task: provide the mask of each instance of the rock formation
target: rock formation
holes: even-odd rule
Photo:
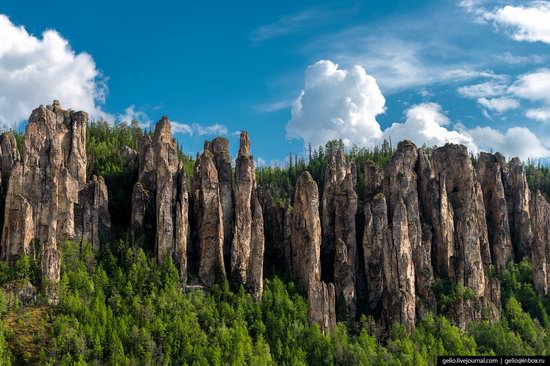
[[[11,132],[7,132],[0,135],[0,238],[1,236],[1,231],[3,227],[4,219],[4,212],[1,208],[5,207],[5,203],[9,180],[12,171],[15,166],[20,160],[20,155],[18,150],[15,136]],[[4,257],[1,252],[0,256]]]
[[[493,265],[500,270],[506,268],[507,264],[513,259],[513,251],[508,219],[508,207],[502,177],[502,167],[506,164],[503,156],[499,154],[495,155],[482,152],[480,154],[477,166],[477,172],[483,193],[488,233]]]
[[[213,155],[209,149],[205,147],[204,151],[200,157],[197,166],[197,181],[194,183],[198,189],[198,195],[196,205],[199,226],[197,227],[200,256],[198,273],[200,281],[205,285],[210,287],[217,281],[225,279],[226,274],[223,256],[223,248],[224,240],[222,208],[219,193],[219,185],[218,174],[213,159]]]
[[[466,286],[473,290],[476,296],[482,296],[484,292],[486,283],[484,264],[490,264],[491,260],[486,225],[482,191],[471,160],[465,147],[461,145],[447,144],[445,146],[435,149],[432,154],[434,169],[439,178],[442,189],[442,194],[446,192],[447,198],[440,201],[446,201],[452,215],[448,215],[445,219],[453,218],[454,238],[452,242],[442,243],[449,249],[438,252],[437,260],[444,272],[440,274]],[[454,251],[453,256],[439,256],[444,252],[448,253]],[[441,225],[448,228],[447,223],[442,222]]]
[[[92,181],[87,184],[80,190],[78,202],[75,208],[75,237],[82,242],[90,243],[95,251],[99,251],[101,247],[101,243],[109,243],[111,240],[111,222],[108,204],[108,191],[103,177],[99,177],[93,176]]]
[[[97,196],[86,202],[80,200],[88,197],[80,191],[88,189],[86,183],[86,131],[88,117],[86,113],[62,109],[58,101],[54,101],[53,105],[45,107],[41,106],[32,112],[23,139],[23,157],[18,161],[14,138],[8,136],[2,140],[2,173],[9,174],[9,182],[6,194],[1,248],[2,258],[10,262],[25,253],[40,260],[43,280],[46,284],[46,291],[52,301],[57,300],[53,285],[59,281],[60,271],[60,245],[66,240],[80,239],[75,230],[80,218],[75,216],[75,210],[83,206],[90,207],[89,213],[93,216],[104,212],[107,198],[106,188],[102,186]],[[97,239],[94,246],[99,247],[98,240],[108,239],[109,216],[102,218],[103,222],[94,228]]]
[[[308,294],[309,317],[311,321],[319,323],[323,331],[335,324],[335,293],[333,283],[327,284],[321,281],[320,268],[321,225],[319,215],[319,195],[317,185],[307,170],[298,178],[294,200],[291,242],[292,272],[298,283],[298,287]]]
[[[234,220],[235,215],[234,210],[233,192],[231,159],[229,153],[229,143],[227,139],[222,137],[218,137],[211,141],[211,150],[214,156],[214,161],[218,174],[220,199],[222,207],[222,211],[224,234],[224,251],[225,265],[230,267],[231,251],[231,245],[233,240]]]
[[[533,229],[532,253],[531,257],[533,273],[533,281],[536,289],[542,294],[546,295],[550,294],[550,205],[545,199],[540,192],[531,197],[530,206],[530,214],[532,219]]]
[[[236,163],[235,174],[234,194],[235,220],[234,235],[231,250],[231,280],[238,284],[243,284],[252,291],[257,298],[262,296],[257,291],[262,289],[264,239],[263,217],[262,210],[257,197],[255,171],[253,158],[250,154],[250,141],[247,133],[243,131],[240,136],[240,146]],[[248,278],[251,274],[255,278]],[[257,253],[262,253],[260,257]]]
[[[334,281],[338,306],[338,313],[342,315],[344,319],[353,319],[356,315],[355,272],[356,250],[356,235],[355,216],[357,212],[357,195],[355,191],[355,169],[353,163],[347,163],[342,147],[331,159],[325,175],[323,198],[323,239],[321,248],[322,268],[322,279],[329,281]],[[340,258],[336,257],[339,239],[347,248],[340,248]]]
[[[364,210],[365,218],[365,227],[363,239],[363,246],[364,258],[368,296],[368,306],[370,311],[374,313],[380,313],[382,306],[382,302],[385,285],[384,274],[384,251],[389,245],[387,207],[385,196],[381,193],[377,193],[372,199],[367,202]]]
[[[503,180],[507,203],[512,244],[516,260],[521,260],[525,256],[529,256],[531,249],[531,245],[533,238],[529,209],[530,193],[524,168],[518,158],[512,158],[507,167],[503,167]]]
[[[138,182],[134,186],[132,197],[132,230],[134,242],[139,245],[145,245],[154,240],[154,250],[156,259],[160,263],[171,255],[180,269],[182,282],[185,283],[187,278],[187,259],[186,254],[188,235],[188,195],[185,183],[185,174],[182,166],[179,162],[176,143],[171,133],[171,128],[168,118],[164,116],[156,125],[153,136],[145,134],[140,147],[139,172]],[[154,234],[153,238],[147,234]]]

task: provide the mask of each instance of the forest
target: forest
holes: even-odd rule
[[[318,325],[308,323],[306,297],[296,287],[290,274],[268,262],[262,301],[257,301],[242,288],[233,288],[227,281],[216,285],[210,290],[181,288],[178,270],[170,259],[158,266],[149,250],[132,246],[128,226],[130,220],[132,187],[137,175],[137,164],[124,158],[124,148],[138,149],[143,135],[151,132],[142,130],[137,123],[110,125],[102,121],[89,123],[87,137],[88,175],[103,175],[109,190],[109,207],[113,222],[113,242],[96,255],[90,246],[64,242],[58,304],[50,305],[36,290],[42,287],[39,265],[27,255],[21,256],[12,267],[0,262],[0,316],[0,365],[11,365],[326,365],[433,365],[439,355],[550,355],[550,299],[540,296],[533,287],[531,263],[526,259],[509,264],[508,268],[491,274],[499,278],[501,286],[502,317],[496,322],[472,322],[463,331],[441,315],[431,315],[420,321],[410,336],[401,324],[393,324],[389,330],[383,328],[376,314],[364,314],[354,321],[341,322],[324,335]],[[330,157],[342,144],[332,140],[322,147],[311,148],[302,156],[290,155],[284,167],[257,167],[256,174],[258,187],[269,190],[280,204],[293,196],[297,177],[305,170],[310,172],[322,193],[324,176]],[[346,150],[347,158],[357,166],[357,192],[360,201],[365,199],[362,169],[365,161],[371,160],[381,167],[386,165],[394,153],[392,142],[387,140],[382,146],[371,149],[354,147]],[[433,287],[439,313],[444,313],[445,307],[459,299],[471,296],[468,288],[438,280]],[[529,161],[524,164],[530,189],[550,197],[550,169],[539,162]],[[189,179],[192,175],[194,160],[179,147],[179,155]],[[38,294],[27,302],[14,295],[13,288],[34,291]]]

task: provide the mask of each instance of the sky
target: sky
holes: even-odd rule
[[[223,135],[230,139],[231,155],[237,155],[239,131],[248,130],[257,164],[283,164],[289,153],[302,154],[309,145],[320,146],[330,139],[342,139],[346,144],[371,147],[389,138],[393,143],[406,138],[420,145],[442,145],[447,142],[462,143],[472,151],[499,151],[509,157],[542,158],[550,157],[550,1],[481,0],[307,1],[154,1],[84,1],[75,6],[73,2],[57,0],[52,1],[0,0],[0,125],[9,128],[23,128],[32,109],[59,99],[63,107],[87,111],[91,118],[117,123],[135,119],[148,129],[165,114],[172,122],[173,132],[186,153],[194,154],[202,149],[204,140]]]

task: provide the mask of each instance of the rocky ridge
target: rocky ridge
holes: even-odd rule
[[[192,177],[187,179],[167,116],[157,123],[153,133],[145,134],[138,152],[120,152],[138,160],[139,170],[132,194],[131,228],[134,245],[151,248],[159,264],[170,257],[179,266],[182,286],[210,286],[227,278],[236,286],[243,285],[256,299],[261,300],[265,262],[285,266],[309,300],[309,318],[327,332],[340,320],[354,320],[364,312],[381,316],[384,323],[401,322],[410,332],[418,320],[438,309],[432,285],[438,281],[463,285],[468,294],[449,306],[446,315],[463,328],[471,320],[494,320],[500,317],[500,285],[493,273],[526,256],[532,261],[535,288],[542,294],[550,294],[550,205],[541,193],[531,194],[523,167],[518,158],[507,161],[502,155],[483,153],[474,162],[463,145],[448,144],[428,152],[407,141],[401,141],[385,169],[367,161],[359,172],[352,161],[347,160],[343,149],[338,149],[329,161],[321,192],[310,174],[304,171],[298,178],[293,200],[277,201],[269,188],[258,185],[248,133],[242,132],[234,174],[227,139],[219,138],[205,142],[204,151],[197,157]],[[40,262],[47,294],[55,301],[55,283],[59,281],[61,243],[67,240],[90,243],[96,251],[109,244],[111,228],[107,187],[101,176],[87,182],[86,113],[62,109],[57,101],[50,106],[41,106],[32,112],[24,136],[21,157],[14,135],[7,132],[0,137],[0,195],[3,217],[0,257],[11,264],[22,254],[28,254]],[[359,199],[356,189],[358,174],[364,183],[364,195]]]

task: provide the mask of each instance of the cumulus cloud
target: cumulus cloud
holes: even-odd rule
[[[390,138],[394,141],[400,141],[406,139],[412,140],[418,145],[434,146],[435,145],[441,146],[448,142],[466,145],[471,151],[477,149],[471,137],[466,134],[451,130],[446,127],[450,125],[450,120],[443,113],[441,106],[435,103],[422,103],[407,110],[405,114],[406,118],[404,123],[394,123],[382,133],[384,138]]]
[[[519,97],[533,101],[542,101],[550,104],[550,69],[541,69],[535,72],[523,75],[518,78],[509,89],[509,92]]]
[[[484,97],[478,99],[478,103],[482,106],[489,110],[496,111],[494,112],[501,113],[506,112],[506,111],[519,108],[520,104],[516,99],[506,97],[502,97],[489,99]]]
[[[24,27],[15,25],[7,16],[0,14],[0,123],[12,126],[29,116],[31,110],[42,104],[50,103],[55,99],[60,100],[63,106],[84,110],[90,113],[92,117],[100,117],[110,120],[114,118],[101,110],[101,105],[105,100],[107,89],[101,74],[91,56],[85,52],[77,53],[72,49],[68,41],[54,30],[47,30],[39,37],[29,34]]]
[[[523,159],[532,158],[546,157],[550,155],[550,151],[538,138],[535,134],[525,127],[514,127],[509,129],[503,133],[490,127],[476,127],[466,132],[474,139],[479,150],[500,152],[507,156],[517,156]]]
[[[550,122],[550,106],[548,109],[540,108],[527,110],[525,114],[528,118],[541,122],[546,122],[544,123]]]
[[[467,128],[459,124],[453,125],[439,104],[433,103],[423,103],[413,106],[406,111],[404,122],[394,123],[384,131],[376,120],[377,116],[385,111],[385,100],[375,80],[360,65],[347,70],[342,69],[330,61],[319,61],[306,70],[305,87],[293,105],[291,119],[287,125],[287,135],[291,138],[302,138],[306,147],[310,143],[316,147],[331,139],[342,139],[345,144],[371,147],[382,142],[386,138],[390,138],[394,141],[409,139],[418,145],[440,146],[448,142],[464,144],[473,152],[482,151],[499,151],[508,156],[518,156],[523,159],[545,157],[550,155],[550,150],[526,127],[514,127],[502,132],[491,127],[481,127]],[[513,107],[517,100],[506,98],[485,99],[483,102],[493,109],[500,110]],[[476,96],[479,90],[486,90],[485,86],[467,91]]]
[[[383,135],[375,116],[385,112],[385,100],[374,78],[366,73],[362,66],[356,66],[348,70],[341,69],[331,61],[323,60],[308,67],[305,73],[305,87],[298,98],[294,102],[291,110],[292,116],[286,127],[288,138],[301,138],[315,146],[321,145],[331,139],[342,139],[346,144],[355,143],[362,145],[368,145],[377,140]]]
[[[550,44],[550,3],[543,1],[534,1],[525,6],[516,6],[510,5],[491,11],[483,11],[484,18],[495,23],[496,26],[509,30],[512,39],[519,41],[536,42],[538,41]]]

